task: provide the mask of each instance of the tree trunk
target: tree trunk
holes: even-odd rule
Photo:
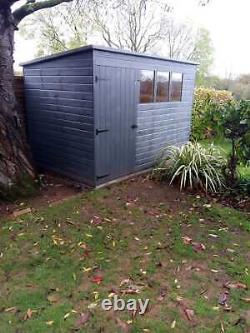
[[[4,194],[3,191],[9,188],[20,180],[24,175],[35,176],[33,167],[28,156],[28,150],[26,142],[23,118],[16,101],[14,85],[13,57],[14,37],[15,26],[14,21],[9,4],[1,4],[0,13],[0,196]]]

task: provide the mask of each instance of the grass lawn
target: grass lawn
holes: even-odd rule
[[[221,151],[225,153],[225,156],[229,154],[231,150],[231,146],[230,141],[224,138],[213,138],[215,139],[203,140],[201,143],[205,146],[207,146],[211,144],[212,143],[216,146],[218,146],[221,150]],[[242,177],[245,178],[250,179],[250,167],[244,166],[239,166],[238,169],[239,172]]]
[[[89,333],[106,332],[141,332],[164,333],[168,332],[189,333],[193,332],[202,333],[235,333],[250,332],[250,270],[250,226],[248,216],[236,210],[223,207],[215,202],[209,202],[204,198],[181,193],[174,189],[142,178],[138,178],[105,188],[79,195],[60,204],[40,210],[15,219],[2,219],[0,225],[0,332],[12,333],[69,332],[85,332]],[[150,299],[148,311],[142,316],[137,313],[106,311],[100,308],[101,299],[112,297],[116,294],[125,299],[133,298]]]

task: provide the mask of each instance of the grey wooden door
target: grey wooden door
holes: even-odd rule
[[[136,110],[138,94],[137,89],[137,72],[135,69],[104,66],[97,66],[96,73],[95,101],[96,119],[96,170],[97,184],[104,183],[108,181],[128,174],[134,171],[135,164],[135,153],[136,127]]]

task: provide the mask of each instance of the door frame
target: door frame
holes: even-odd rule
[[[139,89],[138,80],[138,69],[129,67],[108,65],[100,65],[96,64],[94,67],[94,115],[95,119],[94,126],[95,153],[95,181],[96,185],[100,185],[121,178],[123,178],[135,172],[136,160],[136,146],[138,114]],[[126,70],[130,71],[133,78],[132,81],[127,81],[133,83],[133,97],[131,101],[133,109],[133,124],[131,122],[131,130],[133,134],[132,155],[132,162],[130,171],[129,171],[118,176],[105,172],[101,175],[100,173],[98,176],[98,159],[100,158],[100,154],[97,135],[108,135],[108,129],[109,128],[100,128],[99,118],[101,110],[102,100],[102,95],[100,86],[101,82],[106,81],[113,80],[102,76],[102,70],[103,68],[115,70],[119,71]],[[136,128],[132,129],[132,125],[137,125]],[[109,130],[113,130],[111,127]],[[123,91],[120,89],[121,93]],[[128,130],[128,135],[130,135]],[[122,75],[119,76],[122,77]]]

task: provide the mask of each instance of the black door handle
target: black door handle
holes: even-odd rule
[[[134,124],[130,126],[132,127],[130,128],[134,129],[138,128],[138,125]]]
[[[96,129],[96,135],[99,135],[97,134],[107,132],[110,130],[108,129]]]

